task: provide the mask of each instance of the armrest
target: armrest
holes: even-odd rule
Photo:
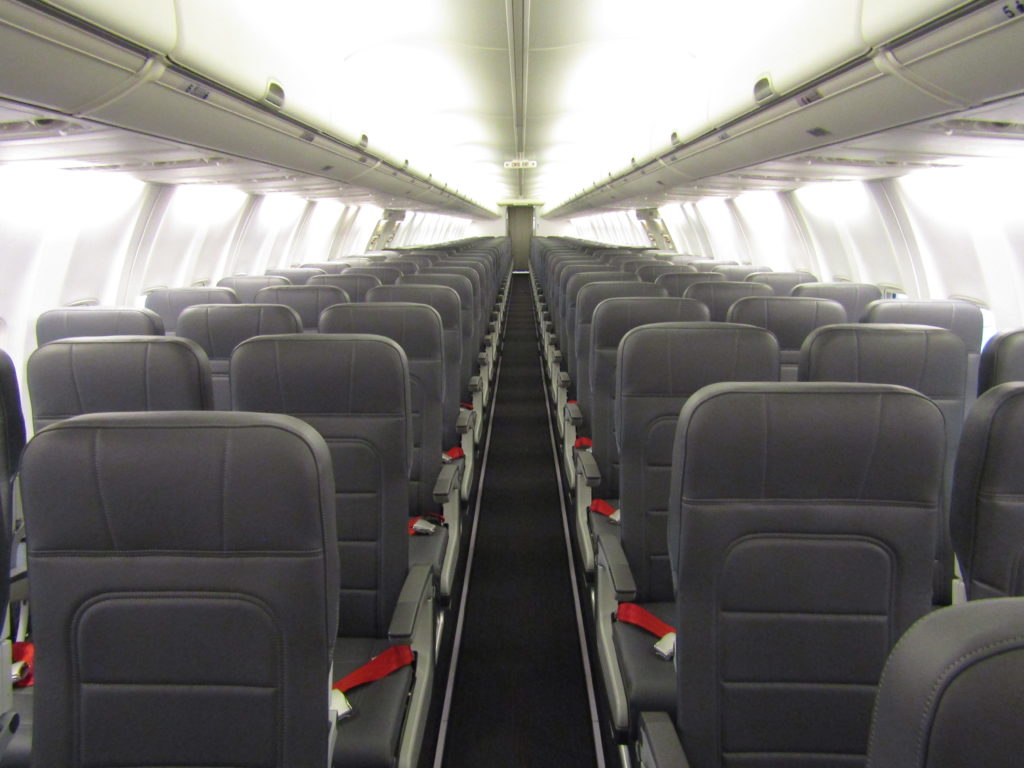
[[[432,491],[434,500],[440,504],[446,503],[453,494],[458,492],[461,481],[462,460],[447,464],[443,464],[438,474]]]
[[[478,366],[482,369],[486,369],[489,364],[489,360],[488,355],[484,352],[479,352],[477,358]]]
[[[641,712],[639,716],[637,750],[640,766],[644,768],[689,768],[689,764],[673,723],[668,714],[663,712]]]
[[[566,421],[577,427],[581,426],[583,422],[583,415],[578,403],[566,403],[563,413],[565,421]]]
[[[477,415],[475,410],[461,407],[455,425],[457,433],[464,434],[471,432]]]
[[[557,386],[561,389],[568,391],[570,387],[571,383],[571,378],[567,372],[559,371],[557,378]],[[560,352],[559,355],[560,358]]]
[[[18,728],[20,720],[20,715],[16,712],[12,710],[3,713],[0,717],[0,759],[2,757],[15,734]]]
[[[595,458],[591,452],[587,450],[575,450],[575,457],[576,473],[578,477],[583,479],[586,485],[590,487],[595,487],[599,485],[601,481],[601,474],[600,469]]]
[[[427,564],[419,564],[410,567],[398,599],[388,630],[389,639],[392,643],[407,642],[411,639],[415,627],[418,610],[425,594],[432,582],[431,566]]]
[[[637,586],[628,561],[625,555],[620,538],[606,534],[598,537],[599,562],[607,569],[617,602],[630,602],[636,599]]]
[[[479,375],[473,376],[469,379],[468,388],[471,392],[480,392],[482,389],[482,383],[481,379]]]

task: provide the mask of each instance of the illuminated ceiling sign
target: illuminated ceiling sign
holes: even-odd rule
[[[535,160],[519,159],[515,160],[504,161],[504,167],[507,169],[529,169],[536,168],[538,164]]]

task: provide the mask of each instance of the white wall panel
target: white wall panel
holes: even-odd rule
[[[797,221],[794,220],[780,194],[766,190],[739,195],[732,201],[741,225],[747,248],[747,258],[742,260],[755,264],[770,266],[773,270],[782,271],[807,267],[806,241]],[[723,253],[716,251],[716,258],[730,258]],[[738,235],[734,233],[730,237],[735,239]]]

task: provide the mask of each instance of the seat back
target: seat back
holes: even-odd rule
[[[683,322],[646,325],[627,331],[619,345],[616,378],[615,431],[619,452],[619,502],[622,544],[637,585],[637,598],[642,602],[665,602],[673,600],[674,588],[668,561],[667,526],[673,442],[678,414],[690,396],[706,385],[724,381],[779,381],[779,348],[772,334],[765,329],[727,323]]]
[[[678,728],[691,765],[746,765],[782,768],[801,765],[834,768],[863,764],[875,689],[887,655],[902,633],[932,607],[932,540],[941,504],[943,417],[934,403],[917,392],[887,385],[776,383],[715,384],[693,395],[680,413],[673,454],[669,539],[676,571]]]
[[[289,306],[300,316],[303,332],[316,332],[320,315],[325,309],[336,304],[349,303],[349,296],[345,291],[333,285],[307,284],[264,288],[257,292],[255,299],[256,304],[275,304]]]
[[[240,303],[253,303],[257,292],[261,289],[266,287],[290,285],[291,283],[286,277],[275,275],[238,275],[221,278],[217,283],[217,287],[224,287],[234,291]]]
[[[559,335],[559,347],[562,352],[563,363],[572,380],[577,378],[576,357],[576,332],[578,309],[578,297],[582,288],[590,284],[607,283],[617,283],[630,280],[633,276],[622,272],[614,271],[599,271],[595,272],[579,272],[572,275],[566,283],[565,292],[562,298],[562,316]]]
[[[773,271],[770,267],[762,265],[743,264],[741,265],[720,265],[715,267],[713,271],[723,275],[726,281],[744,281],[754,274],[765,273]]]
[[[368,293],[367,300],[373,302],[390,302],[423,304],[434,308],[440,316],[442,325],[444,356],[444,391],[442,440],[445,446],[452,447],[460,443],[456,427],[460,406],[460,381],[462,353],[461,306],[458,294],[448,286],[403,284],[392,286],[379,286]]]
[[[840,282],[815,282],[799,284],[791,289],[791,296],[833,299],[843,305],[847,314],[847,322],[860,322],[868,305],[877,300],[881,299],[881,290],[877,285],[866,283]]]
[[[1024,751],[1024,731],[1020,727],[1019,693],[1024,689],[1024,600],[1018,598],[981,601],[939,611],[924,617],[907,632],[890,655],[877,694],[873,716],[867,768],[949,768],[974,764],[988,768],[1016,768]]]
[[[688,265],[675,263],[652,262],[644,264],[637,269],[636,273],[641,281],[654,283],[660,275],[676,273],[691,274],[697,273],[696,268]]]
[[[408,366],[402,347],[389,339],[365,335],[304,334],[254,337],[237,346],[231,361],[232,403],[236,410],[284,413],[303,419],[324,436],[330,452],[334,474],[337,541],[340,565],[339,600],[339,636],[373,638],[385,637],[408,567],[408,483],[411,454],[411,409]]]
[[[284,267],[280,268],[270,268],[265,270],[265,275],[285,277],[293,285],[306,285],[310,279],[316,275],[325,274],[325,270],[319,268],[305,267]]]
[[[730,308],[726,317],[727,321],[752,325],[768,329],[777,337],[780,353],[780,381],[797,381],[801,347],[808,334],[817,327],[845,322],[846,312],[842,306],[833,300],[785,296],[753,296],[739,299]]]
[[[670,296],[682,298],[689,287],[694,284],[708,282],[721,282],[725,280],[723,275],[713,272],[678,272],[674,271],[658,276],[655,280],[655,284],[665,288]]]
[[[457,266],[450,262],[442,261],[438,265],[423,269],[416,275],[404,276],[398,281],[398,285],[408,280],[423,277],[431,278],[437,276],[460,276],[468,280],[471,286],[472,307],[472,337],[471,362],[475,366],[477,353],[481,350],[489,316],[489,312],[485,315],[485,305],[483,288],[478,270],[470,266]],[[456,287],[446,282],[451,287]]]
[[[812,273],[805,271],[796,271],[792,272],[759,272],[749,275],[744,279],[754,282],[762,283],[771,286],[776,296],[789,297],[794,287],[801,284],[818,282],[818,278]]]
[[[440,509],[433,497],[433,488],[441,466],[443,404],[446,396],[444,374],[443,325],[439,313],[431,307],[422,304],[366,301],[360,304],[337,305],[326,310],[321,316],[319,329],[321,334],[371,334],[386,337],[399,344],[406,356],[410,381],[412,445],[409,503],[410,515],[439,513]]]
[[[409,259],[398,259],[389,257],[385,262],[385,266],[398,269],[403,275],[416,274],[419,270],[421,265],[417,261]]]
[[[361,302],[365,300],[366,293],[373,288],[382,284],[379,278],[373,275],[358,273],[351,273],[347,272],[340,274],[327,274],[314,276],[309,280],[309,285],[317,285],[332,286],[343,290],[352,302]]]
[[[963,423],[965,354],[963,342],[952,332],[942,328],[891,324],[841,324],[822,327],[811,332],[802,348],[799,376],[802,381],[837,381],[894,384],[912,388],[933,400],[943,413],[945,425],[942,445],[945,457],[943,514],[936,532],[936,601],[941,604],[950,602],[953,573],[952,553],[949,538],[948,500],[957,448]]]
[[[36,320],[36,335],[37,345],[41,346],[51,341],[69,337],[131,335],[164,335],[164,326],[161,317],[152,310],[124,307],[63,307],[44,311]]]
[[[594,311],[601,301],[610,298],[635,297],[667,297],[667,292],[662,288],[651,283],[627,281],[603,281],[584,285],[576,296],[576,310],[574,348],[574,363],[570,363],[571,382],[577,402],[584,416],[585,421],[589,424],[591,395],[590,382],[590,356],[592,324]],[[706,314],[701,317],[695,317],[691,319],[706,319]]]
[[[725,321],[730,307],[739,299],[749,296],[770,296],[775,295],[770,287],[762,283],[725,281],[711,283],[699,282],[688,287],[684,293],[684,297],[700,301],[708,307],[711,319],[718,322]]]
[[[209,288],[199,287],[186,287],[184,288],[159,288],[151,290],[146,294],[145,303],[146,308],[157,313],[162,320],[165,334],[172,335],[176,332],[178,318],[182,310],[189,306],[200,304],[239,304],[238,297],[231,289],[220,287]]]
[[[260,335],[302,332],[302,322],[297,312],[288,306],[275,304],[239,304],[235,305],[197,305],[185,309],[179,319],[178,336],[193,341],[201,347],[209,360],[213,391],[213,408],[220,410],[231,410],[229,372],[231,354],[235,347],[245,339]]]
[[[984,320],[980,308],[968,302],[955,300],[880,300],[869,305],[865,311],[864,321],[870,323],[897,323],[930,325],[950,330],[963,341],[967,356],[965,392],[965,413],[975,401],[978,387],[980,359]]]
[[[404,274],[403,270],[390,266],[365,266],[351,267],[345,270],[342,274],[350,274],[375,277],[383,284],[390,285],[395,284],[398,279]]]
[[[312,269],[317,269],[327,274],[339,274],[353,265],[349,259],[345,261],[307,262],[300,265],[301,268]]]
[[[950,525],[953,544],[961,569],[968,599],[1008,596],[1024,596],[1024,442],[1020,439],[1024,428],[1024,382],[1009,382],[994,387],[978,398],[965,423],[956,462],[950,513]]]
[[[985,345],[980,358],[979,367],[978,396],[996,385],[1012,381],[1024,381],[1024,329],[1016,329],[994,334]]]
[[[285,417],[261,414],[181,413],[93,414],[68,420],[38,433],[25,450],[20,482],[28,536],[32,637],[36,650],[32,763],[39,766],[132,765],[264,765],[268,766],[325,765],[328,757],[327,685],[338,615],[334,592],[338,574],[330,460],[323,440],[305,424]]]
[[[462,341],[460,357],[461,365],[459,396],[462,401],[469,402],[472,398],[467,387],[476,367],[478,346],[475,346],[477,320],[476,316],[472,284],[469,279],[462,275],[441,273],[422,270],[419,274],[403,276],[397,283],[398,287],[415,286],[440,286],[449,288],[456,292],[460,303],[460,326]]]
[[[614,498],[618,492],[619,480],[619,452],[614,431],[617,363],[620,342],[627,332],[636,327],[653,323],[697,321],[707,320],[707,311],[703,304],[688,299],[653,297],[608,298],[595,307],[591,332],[590,389],[592,396],[590,418],[593,455],[601,472],[601,484],[593,489],[594,498]]]
[[[187,410],[208,410],[213,408],[211,373],[208,360],[199,345],[187,339],[153,336],[120,336],[113,337],[77,338],[57,340],[37,349],[30,355],[27,365],[27,383],[30,394],[34,429],[38,431],[49,424],[82,414],[106,412]]]

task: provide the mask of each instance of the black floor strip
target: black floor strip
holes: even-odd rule
[[[445,742],[444,765],[448,768],[517,766],[594,766],[596,755],[561,515],[533,325],[528,276],[514,275],[499,389],[494,413],[487,473],[483,485],[475,551]]]

